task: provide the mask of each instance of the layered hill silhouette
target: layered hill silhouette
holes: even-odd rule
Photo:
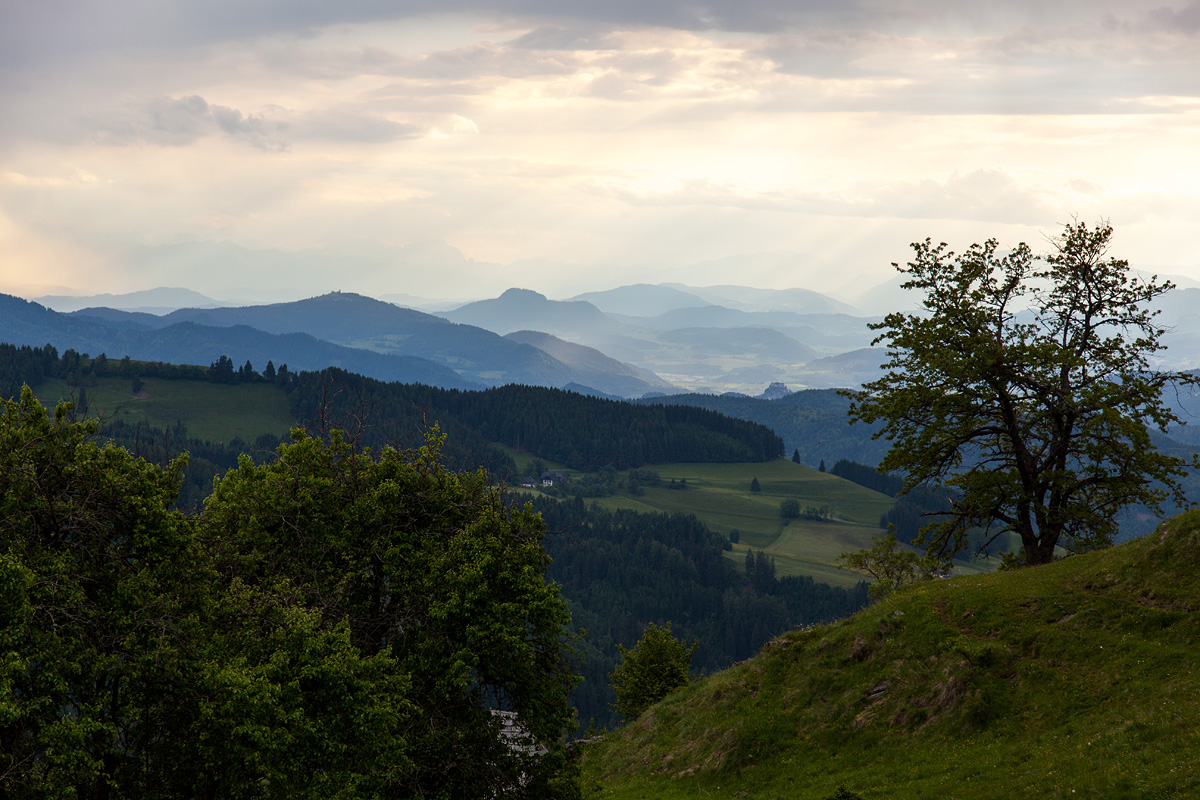
[[[475,302],[440,315],[450,320],[477,325],[502,334],[523,330],[535,330],[596,349],[613,358],[650,371],[673,383],[711,382],[712,389],[729,382],[742,387],[796,379],[805,374],[804,363],[822,356],[864,346],[871,338],[864,319],[841,313],[845,305],[806,290],[785,291],[753,290],[743,287],[713,287],[700,291],[717,300],[727,293],[733,297],[729,302],[754,310],[773,298],[788,307],[815,309],[806,313],[789,310],[761,311],[717,305],[683,287],[638,284],[585,295],[566,301],[551,300],[536,292],[514,288],[493,299]],[[596,304],[579,298],[589,298],[604,306],[603,312]],[[820,375],[823,386],[829,377]]]
[[[602,291],[590,292],[575,296],[572,300],[588,302],[605,312],[640,317],[654,317],[672,310],[708,305],[708,301],[686,289],[663,285],[641,284],[634,284]]]
[[[143,319],[162,320],[150,314],[111,313],[126,316],[128,324],[124,327],[90,314],[60,314],[35,303],[7,295],[0,295],[0,342],[39,347],[49,343],[62,350],[71,349],[96,355],[103,353],[114,358],[126,356],[140,360],[206,365],[225,355],[239,364],[249,361],[259,370],[272,360],[277,366],[286,362],[292,370],[317,369],[332,366],[389,381],[432,384],[452,388],[482,388],[480,383],[464,378],[450,368],[428,359],[404,355],[391,355],[333,344],[305,333],[272,334],[243,324],[226,327],[207,326],[184,320],[151,328]]]
[[[860,314],[856,308],[822,293],[802,288],[778,289],[766,289],[735,285],[720,285],[701,287],[694,287],[681,284],[663,284],[667,287],[675,287],[701,298],[709,303],[750,312],[767,311],[784,311],[805,314]]]
[[[571,389],[596,388],[590,381],[610,387],[605,393],[629,397],[645,394],[649,386],[650,390],[674,392],[677,388],[654,373],[611,358],[597,349],[566,341],[552,335],[537,331],[522,330],[509,333],[505,339],[534,346],[575,369],[581,376],[577,384],[560,387]],[[591,379],[587,378],[588,373],[592,374]]]
[[[550,300],[540,293],[525,289],[514,288],[506,291],[496,298],[470,303],[440,315],[451,321],[478,326],[502,334],[531,329],[558,335],[611,334],[620,327],[596,306],[584,301],[560,301]]]
[[[514,382],[559,387],[570,386],[599,394],[628,397],[683,390],[719,394],[731,391],[757,396],[768,384],[779,382],[795,388],[852,387],[879,376],[884,354],[871,349],[873,312],[907,308],[914,301],[893,282],[883,285],[878,302],[857,308],[807,289],[768,290],[729,285],[696,287],[679,284],[634,284],[557,301],[527,289],[510,289],[499,296],[431,314],[351,293],[335,293],[293,302],[215,309],[210,301],[159,315],[160,306],[186,299],[208,300],[181,290],[160,289],[126,295],[93,296],[123,309],[89,307],[75,313],[110,327],[147,331],[186,321],[209,327],[247,326],[273,334],[302,333],[338,345],[430,360],[457,373],[461,381],[491,386]],[[1157,301],[1169,349],[1155,355],[1154,367],[1194,369],[1200,340],[1200,317],[1195,310],[1200,288],[1177,289]],[[507,335],[530,330],[553,338],[527,339]],[[85,299],[59,297],[55,301],[77,306]],[[592,350],[567,351],[566,343]]]
[[[106,293],[81,297],[61,295],[50,295],[34,298],[35,302],[60,312],[70,312],[89,307],[100,306],[125,310],[162,314],[184,307],[216,307],[222,305],[219,301],[190,289],[174,287],[160,287],[152,289],[120,294]]]
[[[435,385],[448,387],[501,385],[511,383],[559,387],[575,383],[609,394],[632,397],[673,388],[653,374],[615,361],[570,364],[531,344],[506,338],[484,328],[463,324],[352,293],[337,292],[300,301],[243,307],[181,309],[161,316],[103,308],[82,309],[69,316],[73,321],[119,332],[118,340],[152,341],[149,331],[167,331],[182,323],[227,332],[213,337],[229,345],[231,359],[241,362],[243,350],[261,355],[261,350],[237,343],[246,328],[275,336],[306,335],[342,350],[314,349],[304,367],[337,366],[383,380],[404,380],[379,357],[420,359],[441,369],[418,380]],[[161,360],[178,359],[182,351],[173,350],[170,357],[142,349],[142,357]],[[359,353],[353,367],[346,349]],[[335,356],[339,360],[314,363]]]

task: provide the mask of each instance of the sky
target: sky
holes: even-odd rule
[[[810,288],[848,298],[889,278],[915,240],[947,241],[958,250],[988,238],[1040,248],[1071,219],[1112,222],[1115,253],[1139,268],[1200,279],[1200,2],[1104,0],[696,0],[692,1],[411,0],[0,0],[0,290],[19,294],[121,292],[182,285],[215,297],[289,298],[336,290],[433,298],[480,299],[517,285],[556,297],[632,283],[730,284]]]

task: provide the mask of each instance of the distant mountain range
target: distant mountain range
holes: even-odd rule
[[[65,315],[11,296],[0,296],[0,341],[38,346],[51,342],[61,349],[181,363],[208,364],[225,354],[239,364],[249,360],[260,369],[269,360],[297,369],[318,369],[331,365],[382,380],[425,383],[451,388],[466,388],[515,383],[559,387],[571,384],[622,397],[677,389],[648,371],[622,364],[585,348],[544,343],[564,356],[560,359],[533,345],[356,294],[334,293],[302,301],[235,308],[188,308],[161,315],[106,308],[87,308]]]
[[[510,289],[495,299],[473,302],[439,315],[451,321],[475,325],[504,335],[517,330],[535,330],[600,351],[610,357],[654,373],[669,383],[696,391],[722,392],[730,390],[756,394],[773,381],[801,387],[823,387],[848,385],[824,363],[815,371],[805,365],[821,358],[867,347],[873,337],[867,326],[872,319],[845,313],[846,304],[806,290],[773,291],[731,286],[701,288],[637,284],[557,302],[529,289]],[[860,369],[844,375],[846,380],[859,378]],[[715,301],[723,301],[740,307],[721,305]]]
[[[802,288],[778,290],[731,285],[692,287],[681,284],[665,284],[666,288],[675,288],[694,295],[713,305],[724,306],[747,312],[782,311],[803,314],[861,314],[857,308],[818,292]]]
[[[665,285],[637,284],[614,288],[609,290],[585,293],[575,296],[572,300],[588,302],[607,313],[636,317],[654,317],[676,309],[691,308],[709,304],[699,295],[683,289]]]
[[[199,308],[216,307],[226,304],[195,291],[183,288],[160,287],[153,289],[121,294],[103,294],[87,296],[48,295],[32,299],[38,303],[56,311],[69,312],[96,306],[153,314],[165,314],[180,308],[191,307]]]
[[[645,386],[650,386],[652,391],[675,392],[677,388],[650,371],[618,361],[593,348],[565,341],[552,335],[536,331],[517,331],[506,335],[507,339],[533,346],[559,360],[570,365],[581,375],[582,381],[574,385],[566,385],[560,388],[577,389],[594,388],[598,385],[614,387],[604,393],[627,397],[638,396],[646,393]],[[623,376],[629,380],[624,385],[620,380]]]
[[[429,382],[441,386],[491,386],[509,383],[562,387],[605,396],[629,397],[680,392],[760,394],[769,384],[782,383],[793,389],[855,386],[878,376],[886,353],[870,346],[875,333],[868,326],[881,318],[858,309],[897,310],[911,300],[896,280],[864,292],[859,308],[807,289],[769,290],[729,285],[705,286],[633,284],[556,301],[529,289],[512,288],[496,297],[450,308],[433,314],[352,293],[336,292],[298,301],[232,307],[184,288],[82,298],[59,295],[43,298],[71,314],[14,312],[0,323],[0,336],[15,343],[45,344],[160,360],[208,363],[224,353],[239,362],[287,361],[294,369],[335,365],[380,379]],[[1157,366],[1186,370],[1200,364],[1200,287],[1177,289],[1158,301],[1168,349],[1158,355]]]
[[[573,335],[607,333],[619,327],[612,319],[591,303],[582,301],[553,301],[534,291],[514,288],[506,291],[498,298],[474,302],[439,315],[450,321],[479,326],[503,335],[518,330],[534,329],[545,332]]]
[[[456,371],[421,357],[388,355],[334,344],[300,332],[273,334],[244,325],[221,327],[202,325],[186,320],[150,327],[140,320],[154,316],[108,311],[110,315],[128,314],[132,323],[124,327],[85,313],[61,314],[34,303],[7,295],[0,295],[0,342],[39,347],[49,343],[61,350],[71,349],[94,356],[103,353],[116,359],[127,355],[134,359],[206,366],[225,354],[240,365],[249,360],[259,371],[271,360],[277,367],[286,362],[291,370],[316,369],[334,366],[384,380],[462,388],[481,387],[479,383],[463,378]]]

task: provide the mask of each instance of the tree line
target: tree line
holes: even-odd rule
[[[596,471],[606,466],[621,470],[657,463],[684,462],[737,462],[766,461],[783,455],[783,441],[767,427],[701,409],[683,406],[641,406],[543,387],[511,385],[480,391],[445,389],[417,384],[386,383],[330,368],[319,373],[301,373],[289,392],[294,417],[304,421],[362,419],[364,435],[404,441],[436,422],[455,438],[495,442],[585,471]]]
[[[767,461],[783,454],[782,440],[766,426],[687,406],[639,406],[550,388],[512,385],[481,391],[450,390],[418,384],[387,383],[337,369],[295,373],[269,362],[260,374],[249,362],[238,366],[225,355],[207,367],[131,361],[65,351],[61,356],[51,344],[41,349],[0,344],[0,383],[6,397],[15,397],[23,383],[35,387],[48,377],[60,378],[80,390],[75,403],[86,407],[86,389],[97,377],[119,375],[134,380],[154,377],[181,380],[204,380],[217,383],[272,382],[287,392],[293,417],[310,431],[341,427],[359,442],[377,446],[387,441],[415,445],[434,423],[449,434],[454,452],[447,454],[452,464],[484,464],[500,478],[516,475],[515,463],[489,447],[493,441],[591,473],[607,466],[621,470],[657,463]]]

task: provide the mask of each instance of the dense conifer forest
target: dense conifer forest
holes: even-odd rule
[[[448,390],[416,384],[385,383],[334,369],[302,374],[289,389],[294,416],[299,420],[364,419],[368,437],[382,436],[402,441],[436,422],[454,438],[456,434],[500,443],[583,471],[608,466],[623,469],[668,462],[735,462],[766,461],[783,455],[783,440],[766,426],[732,418],[713,411],[685,406],[641,406],[543,387],[510,385],[483,391]]]
[[[545,547],[552,560],[547,576],[561,584],[576,630],[587,633],[581,641],[581,670],[586,680],[573,694],[582,724],[613,725],[620,719],[609,708],[615,700],[608,679],[617,662],[616,644],[633,645],[649,622],[671,622],[673,632],[688,642],[699,642],[692,665],[697,672],[710,673],[753,655],[767,641],[786,630],[847,616],[867,604],[867,584],[845,589],[813,581],[810,577],[777,577],[769,557],[748,551],[745,573],[724,553],[729,543],[690,515],[608,511],[577,498],[561,502],[541,497],[532,505],[556,534],[547,538]]]

